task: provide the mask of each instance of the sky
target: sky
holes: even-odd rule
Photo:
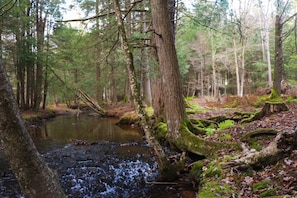
[[[75,19],[80,18],[79,13],[78,15],[79,11],[80,10],[78,10],[74,8],[72,9],[66,12],[66,13],[63,18],[65,20]],[[184,3],[187,8],[191,8],[193,3],[196,1],[194,0],[179,0]],[[67,0],[66,3],[65,7],[67,10],[69,9],[69,5],[71,5],[72,1],[73,0]]]

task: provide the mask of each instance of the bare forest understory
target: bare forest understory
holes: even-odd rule
[[[224,130],[224,125],[214,126],[217,130],[210,130],[204,134],[197,134],[201,137],[212,142],[229,143],[237,143],[243,148],[238,150],[233,150],[222,148],[211,158],[202,159],[195,163],[185,165],[192,168],[190,174],[193,179],[193,183],[199,193],[198,197],[261,197],[278,196],[282,197],[286,196],[290,197],[297,196],[297,154],[296,145],[297,115],[297,107],[296,103],[286,103],[290,110],[277,113],[249,122],[232,122],[231,127]],[[261,111],[265,103],[259,104],[256,108],[254,104],[261,98],[254,96],[248,96],[243,98],[231,97],[223,98],[219,101],[212,99],[193,99],[189,101],[191,105],[196,106],[196,112],[187,115],[192,119],[197,118],[201,120],[212,120],[220,118],[227,120],[231,119],[236,120],[236,116],[240,114],[249,115],[249,112]],[[282,152],[272,156],[271,159],[266,159],[262,162],[248,166],[244,166],[245,162],[241,161],[245,157],[259,153],[269,146],[271,142],[275,141],[278,135],[286,132],[293,135],[282,139],[285,148],[290,147],[289,152]],[[127,113],[133,117],[131,112],[133,109],[132,105],[124,103],[113,106],[104,106],[107,111],[107,116],[121,117]],[[76,112],[59,107],[55,107],[53,110],[59,113],[74,113]],[[25,112],[24,117],[28,116],[30,112]],[[129,123],[134,125],[133,120]]]

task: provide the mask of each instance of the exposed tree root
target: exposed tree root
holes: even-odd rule
[[[237,166],[241,168],[253,167],[254,168],[259,168],[263,167],[267,165],[274,164],[285,157],[293,150],[297,148],[297,132],[293,131],[295,132],[279,132],[278,134],[272,142],[266,147],[260,151],[258,152],[252,152],[248,150],[244,144],[243,145],[244,149],[243,154],[244,152],[244,156],[234,161],[234,164],[231,166]]]
[[[204,156],[208,158],[212,158],[213,157],[217,154],[219,150],[224,149],[230,149],[235,150],[239,149],[240,145],[233,143],[227,143],[211,142],[203,139],[197,136],[190,132],[188,128],[186,126],[180,130],[180,135],[174,142],[175,145],[182,150],[187,151],[193,153],[197,155]]]
[[[258,129],[257,129],[244,135],[245,136],[242,136],[240,140],[243,142],[249,142],[252,138],[262,136],[268,136],[275,135],[279,132],[277,130],[270,128],[260,128]]]

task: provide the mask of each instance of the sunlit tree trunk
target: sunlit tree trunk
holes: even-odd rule
[[[240,79],[239,70],[239,66],[237,56],[237,47],[235,38],[234,35],[232,39],[233,41],[233,45],[234,61],[235,65],[236,77],[236,83],[237,91],[237,95],[240,96]]]
[[[269,32],[269,17],[268,19],[267,14],[264,13],[264,8],[262,6],[262,2],[259,0],[259,2],[261,13],[262,19],[264,30],[264,41],[265,51],[266,57],[265,58],[267,62],[268,74],[268,85],[271,86],[272,86],[273,83],[272,78],[271,64],[270,55],[270,49]]]
[[[97,44],[95,48],[96,50],[96,94],[97,102],[100,106],[102,104],[103,100],[103,94],[101,82],[101,65],[100,61],[101,59],[101,55],[100,46]],[[96,18],[96,30],[98,33],[99,36],[100,25],[99,22],[99,18]],[[99,15],[99,0],[96,0],[96,15]]]
[[[216,52],[214,44],[214,38],[213,38],[214,36],[212,31],[210,32],[211,40],[211,54],[212,70],[212,93],[213,97],[217,98],[218,97],[218,93],[217,78],[216,72],[215,57]]]
[[[239,96],[241,96],[242,98],[244,90],[245,74],[245,38],[242,38],[241,55],[241,62],[240,77],[240,92]]]
[[[204,96],[204,73],[205,59],[205,55],[203,55],[202,58],[200,66],[200,80],[201,94],[202,99]]]
[[[2,60],[0,60],[0,102],[0,145],[4,148],[5,154],[23,192],[26,197],[31,198],[42,197],[46,198],[53,197],[65,197],[63,192],[60,186],[56,175],[45,163],[42,159],[29,135],[22,119],[16,102],[14,98],[12,89],[9,83],[3,64]]]

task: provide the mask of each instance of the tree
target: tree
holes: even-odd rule
[[[181,78],[180,76],[178,62],[174,43],[172,27],[169,18],[168,6],[168,2],[166,1],[151,0],[152,18],[153,29],[153,33],[155,37],[157,54],[159,63],[162,81],[163,95],[166,118],[168,129],[168,134],[171,140],[175,140],[180,135],[179,131],[184,121],[185,117],[185,109],[182,94]]]
[[[267,9],[266,13],[264,12],[263,3],[259,0],[259,4],[261,12],[261,16],[264,30],[264,40],[265,50],[262,52],[266,51],[266,57],[268,72],[268,85],[271,86],[273,82],[272,79],[271,64],[270,55],[270,51],[269,30],[269,21],[270,21],[267,13],[269,6],[270,1],[268,1]],[[263,55],[264,57],[264,54]]]
[[[277,13],[275,17],[275,58],[274,75],[273,88],[279,96],[282,92],[282,81],[284,78],[283,73],[284,75],[284,63],[283,44],[284,34],[283,29],[285,24],[287,23],[297,15],[297,13],[294,13],[293,15],[285,17],[285,11],[288,10],[289,6],[290,5],[288,0],[285,2],[281,0],[277,0],[276,4],[277,8]]]
[[[0,87],[0,132],[1,146],[3,146],[6,156],[22,190],[26,198],[27,197],[64,197],[64,194],[59,184],[56,173],[48,167],[41,157],[28,133],[20,114],[17,104],[14,98],[12,89],[4,69],[3,61],[0,59],[0,78],[1,82]]]
[[[113,0],[117,23],[119,33],[119,37],[121,41],[123,51],[125,55],[129,82],[132,96],[136,111],[141,121],[142,127],[144,130],[146,139],[150,146],[153,150],[157,158],[158,163],[162,173],[162,168],[167,165],[167,161],[166,156],[160,144],[154,137],[152,133],[152,127],[149,121],[149,118],[144,109],[144,107],[141,99],[139,85],[138,87],[136,76],[133,60],[133,55],[132,50],[128,41],[125,28],[122,17],[121,8],[120,10],[119,0]]]

